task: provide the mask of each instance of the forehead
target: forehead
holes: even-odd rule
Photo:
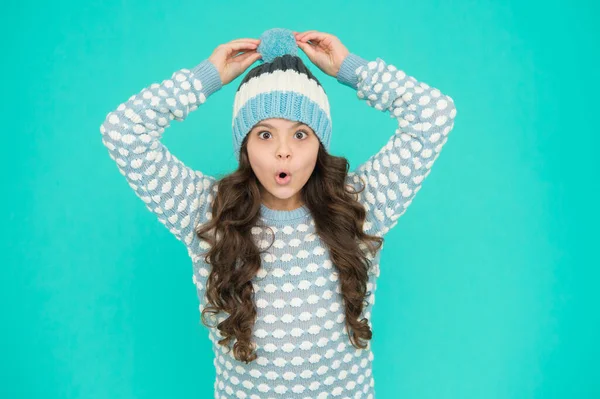
[[[294,121],[286,119],[278,118],[269,118],[260,121],[254,125],[254,127],[258,126],[269,127],[278,130],[284,130],[300,126],[309,126],[304,123],[299,121]]]

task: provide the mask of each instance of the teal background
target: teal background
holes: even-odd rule
[[[4,4],[0,27],[3,60],[2,131],[3,208],[1,264],[0,398],[212,398],[214,373],[208,331],[201,325],[190,260],[184,247],[158,222],[128,186],[102,144],[99,128],[107,113],[146,86],[170,77],[177,68],[190,68],[209,56],[217,45],[238,38],[259,36],[266,28],[283,27],[299,31],[318,30],[337,35],[351,51],[368,59],[379,57],[454,98],[458,113],[449,141],[410,209],[387,236],[373,317],[376,398],[600,398],[598,258],[598,54],[597,5],[591,1],[432,1],[208,2],[88,1],[38,2],[25,0]],[[221,176],[235,167],[231,141],[231,116],[234,93],[242,77],[238,77],[182,122],[165,131],[164,142],[185,163],[212,176]],[[324,85],[330,99],[333,124],[331,152],[349,158],[353,169],[381,148],[395,129],[394,120],[358,100],[353,91],[320,72],[302,53],[303,59]]]

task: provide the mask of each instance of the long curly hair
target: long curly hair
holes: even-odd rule
[[[201,313],[202,324],[212,328],[206,321],[206,315],[225,312],[230,316],[216,325],[223,337],[218,343],[228,348],[231,340],[236,338],[233,348],[235,359],[248,363],[256,359],[255,345],[251,340],[253,327],[257,316],[252,280],[259,271],[261,264],[261,252],[252,238],[251,228],[260,224],[261,197],[259,188],[260,184],[250,165],[247,149],[248,135],[241,144],[238,169],[218,181],[218,188],[212,206],[212,218],[206,223],[195,228],[196,235],[210,244],[203,259],[212,266],[206,284],[207,304]],[[320,142],[316,164],[313,172],[301,191],[302,200],[313,216],[316,232],[329,249],[332,263],[338,273],[345,310],[346,329],[349,333],[350,341],[355,348],[364,348],[368,345],[359,341],[372,339],[372,332],[365,317],[358,320],[366,304],[368,273],[371,263],[363,248],[374,253],[382,247],[384,238],[364,233],[363,226],[367,212],[354,196],[364,190],[364,184],[359,192],[345,183],[350,165],[346,158],[329,155]]]

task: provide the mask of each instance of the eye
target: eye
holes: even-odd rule
[[[308,137],[308,133],[303,130],[299,130],[295,133],[304,133],[305,136]]]
[[[298,133],[302,133],[306,136],[304,138],[300,138],[300,140],[304,140],[309,135],[306,131],[302,130],[297,130],[295,133],[296,136]],[[272,134],[268,131],[261,131],[257,133],[258,137],[264,140],[265,140],[264,136],[260,136],[264,133],[270,135]]]

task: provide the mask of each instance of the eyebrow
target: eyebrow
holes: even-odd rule
[[[271,125],[265,122],[262,122],[255,125],[254,128],[261,126],[267,127],[273,129],[275,129],[274,126]],[[301,122],[298,122],[293,125],[292,124],[292,128],[294,128],[301,125],[305,125],[305,123]]]

